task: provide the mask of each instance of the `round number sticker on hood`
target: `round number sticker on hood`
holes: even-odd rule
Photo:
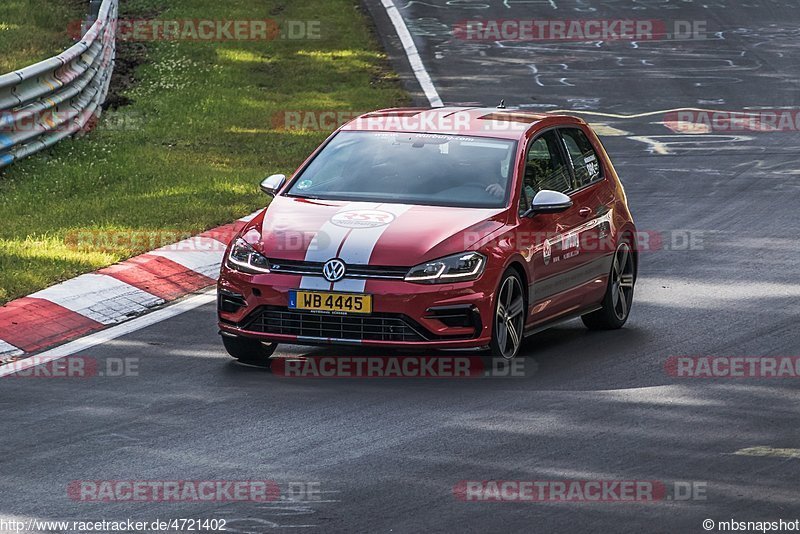
[[[375,210],[356,210],[337,213],[331,219],[331,223],[339,227],[359,229],[360,228],[371,228],[383,226],[392,222],[395,217],[392,213]]]

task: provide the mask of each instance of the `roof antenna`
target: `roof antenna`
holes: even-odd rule
[[[505,100],[503,99],[501,99],[500,103],[497,107],[497,109],[506,109],[505,102]]]

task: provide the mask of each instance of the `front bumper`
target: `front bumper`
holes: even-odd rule
[[[488,345],[491,337],[492,297],[494,289],[487,271],[477,281],[438,285],[415,284],[397,280],[368,280],[363,293],[373,295],[373,313],[369,315],[334,315],[288,309],[288,292],[300,288],[301,276],[271,273],[255,275],[246,274],[223,267],[218,286],[218,305],[219,327],[222,335],[251,337],[273,342],[312,345],[340,344],[403,348],[474,348]]]

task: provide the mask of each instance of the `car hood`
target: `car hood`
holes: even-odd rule
[[[327,201],[277,196],[262,215],[254,220],[242,233],[260,252],[271,259],[323,262],[337,257],[349,264],[364,264],[394,266],[411,266],[425,261],[471,249],[482,239],[502,228],[505,223],[505,208],[493,209],[460,208],[365,202]]]

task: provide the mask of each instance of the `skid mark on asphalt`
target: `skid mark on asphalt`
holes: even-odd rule
[[[767,446],[755,446],[757,447],[752,447],[741,449],[732,454],[742,456],[763,457],[790,458],[795,458],[800,459],[800,449],[792,448],[775,448]]]
[[[217,517],[227,520],[226,531],[236,534],[257,534],[279,528],[295,528],[299,529],[314,528],[319,528],[322,514],[327,518],[333,515],[329,505],[342,502],[338,499],[327,498],[340,493],[336,490],[320,490],[319,494],[320,498],[311,500],[298,500],[287,498],[282,498],[278,501],[257,504],[252,508],[256,511],[251,515],[244,517],[237,517],[238,513],[234,510],[222,510],[217,512]]]

